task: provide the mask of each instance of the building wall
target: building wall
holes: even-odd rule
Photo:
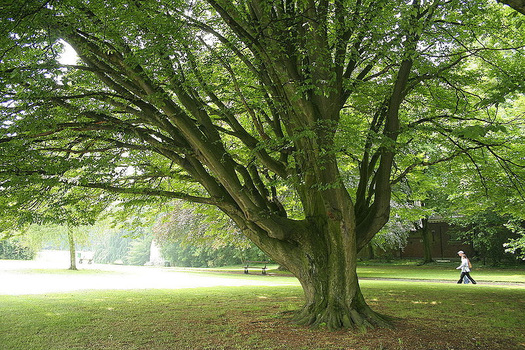
[[[457,252],[461,250],[465,252],[468,256],[472,256],[473,251],[472,247],[459,241],[452,240],[448,233],[449,225],[443,222],[429,222],[428,226],[431,234],[431,242],[432,258],[436,259],[443,258],[457,258]],[[423,258],[424,256],[423,241],[420,232],[413,232],[409,237],[406,245],[400,252],[402,258]]]

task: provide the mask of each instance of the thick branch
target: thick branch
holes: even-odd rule
[[[500,3],[505,4],[509,6],[520,13],[525,15],[525,0],[496,0]]]

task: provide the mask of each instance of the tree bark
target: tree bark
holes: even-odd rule
[[[368,255],[368,259],[372,260],[375,259],[375,255],[374,250],[372,243],[370,243],[367,245]]]
[[[339,175],[336,167],[332,167],[329,160],[325,160],[322,167],[317,169],[321,178],[334,185],[322,190],[310,191],[301,198],[308,218],[300,221],[287,221],[282,223],[289,235],[285,241],[272,238],[258,231],[248,235],[260,248],[295,275],[303,287],[305,298],[305,304],[295,317],[296,322],[302,325],[326,327],[331,330],[343,328],[354,328],[362,330],[375,327],[389,327],[389,322],[373,311],[367,304],[361,292],[356,271],[358,247],[356,218],[354,213],[352,201],[342,183],[337,186]],[[308,186],[308,175],[305,182]]]
[[[525,15],[525,0],[498,0],[499,3],[501,3],[505,4],[509,6],[520,13]]]
[[[70,265],[69,270],[78,270],[76,266],[76,250],[75,246],[73,230],[68,225],[67,231],[68,229],[68,241],[70,256]]]
[[[375,327],[389,327],[388,321],[373,311],[367,304],[361,292],[356,271],[357,261],[357,253],[355,235],[355,231],[340,229],[345,226],[340,222],[317,218],[319,219],[309,219],[310,223],[304,233],[304,239],[299,242],[297,247],[292,254],[276,257],[277,259],[284,258],[280,263],[286,266],[298,279],[303,287],[305,298],[305,304],[297,313],[294,319],[298,324],[313,326],[326,327],[331,330],[343,328],[353,328],[362,330]]]
[[[422,236],[424,252],[423,262],[424,264],[433,262],[431,244],[431,233],[429,232],[428,225],[428,219],[423,219],[422,222],[421,234]]]

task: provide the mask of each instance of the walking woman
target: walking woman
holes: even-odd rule
[[[461,274],[459,281],[456,283],[460,284],[462,283],[465,276],[474,284],[476,284],[476,282],[470,275],[470,269],[471,265],[469,260],[466,255],[463,251],[459,251],[458,254],[461,258],[461,265],[455,269],[459,269],[462,271]]]

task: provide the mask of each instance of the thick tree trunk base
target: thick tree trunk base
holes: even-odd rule
[[[392,328],[391,324],[386,318],[371,310],[368,306],[362,307],[358,309],[354,308],[350,309],[332,306],[312,305],[307,305],[296,314],[293,320],[296,324],[314,327],[325,327],[329,330],[333,331],[343,329],[352,329],[363,332],[369,329],[380,328]]]

